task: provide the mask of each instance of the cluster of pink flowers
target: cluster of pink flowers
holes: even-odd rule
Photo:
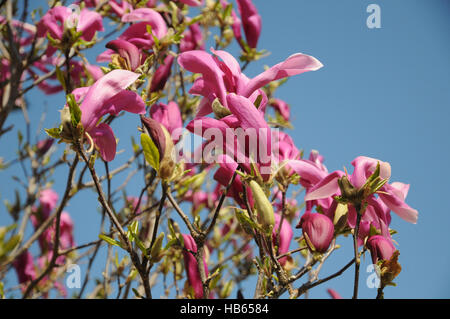
[[[126,1],[110,0],[107,9],[114,19],[126,25],[125,30],[114,40],[107,42],[105,51],[98,56],[97,63],[107,62],[115,65],[105,75],[99,66],[87,64],[79,60],[71,60],[69,64],[73,87],[70,91],[81,111],[82,138],[97,150],[103,161],[113,161],[116,155],[117,141],[111,126],[103,120],[106,115],[116,116],[123,111],[140,115],[145,131],[151,136],[159,154],[159,162],[162,166],[171,150],[170,146],[183,140],[179,131],[184,128],[204,139],[200,148],[205,149],[213,144],[219,148],[213,164],[185,163],[186,175],[193,176],[203,171],[213,174],[214,190],[189,190],[182,195],[182,200],[191,203],[195,211],[204,208],[213,211],[226,186],[234,179],[226,195],[240,209],[255,209],[258,201],[248,184],[248,179],[257,177],[260,184],[269,185],[281,175],[286,181],[299,176],[299,183],[305,190],[305,212],[284,217],[284,199],[276,188],[271,204],[275,208],[273,228],[269,233],[279,256],[288,253],[294,236],[293,221],[296,220],[308,247],[313,253],[325,253],[338,234],[336,227],[336,213],[343,193],[340,181],[345,177],[354,189],[361,190],[378,168],[380,179],[388,181],[391,175],[390,163],[361,156],[352,161],[353,173],[338,171],[329,173],[323,162],[325,158],[316,151],[311,151],[309,158],[303,158],[292,137],[284,131],[276,133],[266,119],[269,105],[286,121],[290,121],[290,107],[285,101],[267,95],[267,86],[275,81],[322,68],[322,63],[314,57],[303,53],[295,53],[252,78],[245,75],[237,59],[226,50],[206,49],[200,22],[189,24],[178,42],[178,54],[164,49],[156,55],[155,46],[172,34],[165,10],[157,10],[157,1],[149,1],[138,8]],[[419,213],[404,202],[410,185],[397,182],[386,182],[375,192],[364,195],[362,208],[350,201],[345,204],[347,217],[344,227],[358,230],[358,244],[367,246],[371,253],[373,262],[390,259],[396,249],[390,234],[391,210],[407,222],[416,223]],[[96,33],[104,31],[102,15],[93,9],[101,4],[99,0],[84,1],[85,7],[76,15],[68,7],[58,6],[51,9],[42,17],[36,28],[26,24],[16,25],[28,33],[20,42],[25,46],[30,45],[33,37],[51,39],[43,57],[27,72],[36,79],[39,72],[48,73],[63,60],[57,55],[76,33],[85,44],[95,39]],[[235,37],[244,52],[257,49],[262,26],[261,17],[251,0],[237,0],[237,12],[231,9],[232,29]],[[199,103],[193,118],[185,117],[182,108],[173,100],[147,105],[145,99],[164,90],[174,69],[192,73],[194,80],[187,93],[197,97]],[[197,246],[191,235],[183,234],[184,244],[183,256],[188,282],[195,298],[203,298],[203,287],[195,257]],[[58,195],[49,189],[40,192],[40,206],[35,208],[31,220],[35,230],[48,218],[57,205]],[[27,251],[13,263],[21,284],[37,278],[32,255]],[[67,212],[62,212],[60,224],[60,250],[74,247],[72,220]],[[40,267],[51,258],[56,225],[52,225],[38,238],[41,251]],[[138,89],[144,74],[143,67],[154,58],[148,88],[141,94]],[[47,80],[39,83],[39,87],[48,94],[63,91],[63,84],[51,85]],[[0,80],[8,77],[9,60],[1,59]],[[210,128],[227,137],[232,129],[232,137],[219,143],[210,133]],[[255,153],[246,143],[252,136],[264,150]],[[204,0],[179,0],[182,4],[193,7],[202,6]],[[137,214],[141,213],[137,198],[128,197],[128,201]],[[43,140],[37,148],[45,153],[52,143]],[[279,258],[280,265],[287,266],[290,257],[286,256]],[[296,198],[287,198],[293,207],[297,206]],[[222,8],[229,6],[227,0],[220,0]],[[231,229],[227,224],[222,231],[223,236]],[[206,276],[208,272],[207,261],[203,260]],[[340,296],[330,289],[330,293],[335,299]],[[171,175],[175,164],[173,160],[169,169]],[[86,78],[91,78],[92,85],[87,85]],[[57,263],[64,263],[64,257],[60,257]],[[166,132],[171,136],[169,141]]]
[[[41,226],[44,221],[48,219],[56,207],[58,202],[59,196],[53,189],[45,189],[40,192],[39,201],[39,206],[34,207],[33,212],[30,218],[34,228],[36,230]],[[27,249],[14,261],[13,265],[17,273],[19,284],[25,284],[37,278],[37,272],[33,256]],[[37,265],[38,269],[44,269],[48,263],[52,258],[55,238],[56,225],[54,221],[39,237],[40,256],[37,260]],[[68,212],[62,211],[60,218],[59,250],[62,251],[71,248],[75,246],[73,235],[74,224]],[[55,281],[55,288],[65,297],[66,291],[63,285]],[[65,262],[65,256],[61,255],[56,259],[56,263],[63,266]],[[43,285],[49,280],[48,275],[42,283]]]

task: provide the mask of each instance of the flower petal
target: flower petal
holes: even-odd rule
[[[116,140],[113,132],[110,126],[106,123],[102,123],[93,128],[88,132],[91,136],[93,140],[95,145],[99,152],[103,160],[107,161],[111,161],[115,158],[116,150]]]
[[[112,97],[120,92],[136,81],[139,76],[139,74],[124,70],[113,70],[95,82],[89,89],[80,107],[82,114],[81,121],[85,129],[88,130],[95,126],[100,117],[107,113],[109,111],[104,109],[104,106]]]
[[[331,196],[335,194],[339,191],[338,179],[344,175],[344,173],[340,171],[335,171],[324,178],[320,182],[310,189],[308,193],[305,197],[305,201],[314,200],[324,198]]]
[[[297,53],[292,55],[282,62],[277,64],[250,80],[244,92],[244,96],[249,96],[256,90],[264,86],[273,81],[283,78],[299,74],[310,71],[314,71],[319,69],[323,66],[321,62],[315,58],[311,56],[301,53]]]

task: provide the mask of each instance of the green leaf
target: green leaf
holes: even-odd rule
[[[259,108],[260,105],[262,100],[262,95],[260,95],[262,94],[258,95],[257,99],[255,100],[254,104],[256,108]]]
[[[67,97],[67,102],[69,107],[71,118],[72,125],[75,127],[77,127],[80,122],[81,118],[81,111],[77,103],[73,94],[68,94]]]
[[[153,141],[147,134],[143,133],[141,135],[141,143],[146,161],[157,171],[159,171],[159,163],[160,155],[157,147]]]
[[[12,250],[16,247],[19,242],[21,238],[22,237],[18,234],[14,235],[13,235],[4,246],[3,249],[4,253],[6,253]]]
[[[64,77],[64,75],[60,68],[57,65],[55,70],[56,72],[56,76],[58,80],[62,86],[64,91],[66,91],[66,81]]]
[[[222,19],[225,20],[226,20],[227,17],[231,16],[232,8],[232,4],[228,4],[225,9],[223,13]]]
[[[116,246],[121,247],[120,242],[117,241],[112,238],[107,236],[103,234],[99,234],[98,237],[103,240],[109,244]]]
[[[57,138],[56,139],[60,138],[60,134],[61,132],[60,128],[51,128],[49,129],[45,129],[46,134],[53,138]]]

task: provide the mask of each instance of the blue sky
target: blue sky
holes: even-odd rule
[[[385,298],[450,298],[450,254],[448,232],[450,213],[445,201],[449,192],[450,125],[448,125],[450,100],[450,42],[448,36],[450,29],[450,3],[445,0],[426,1],[422,0],[373,1],[331,0],[310,1],[296,0],[273,1],[254,0],[262,17],[263,27],[258,47],[272,52],[269,56],[250,65],[245,71],[248,76],[258,75],[263,66],[276,64],[295,52],[300,52],[314,56],[325,65],[322,69],[293,77],[277,91],[276,97],[283,99],[291,105],[294,129],[289,132],[298,146],[308,154],[311,149],[317,149],[325,158],[325,164],[330,171],[345,168],[351,170],[350,162],[360,154],[390,162],[392,169],[392,180],[412,184],[406,202],[420,212],[417,225],[408,224],[393,214],[391,227],[398,231],[394,238],[399,244],[402,272],[396,280],[398,286],[385,288]],[[84,203],[96,203],[96,194],[86,191],[71,202],[68,209],[75,221],[75,239],[80,245],[97,237],[100,214],[95,212],[95,204],[88,210]],[[35,89],[29,96],[31,117],[37,122],[44,110],[48,112],[44,127],[56,126],[58,119],[57,111],[64,103],[64,95],[46,96]],[[346,298],[352,297],[353,269],[349,269],[344,275],[312,290],[309,297],[328,298],[326,288],[333,288]],[[337,240],[343,246],[328,261],[321,272],[323,276],[332,273],[352,259],[351,237]],[[115,130],[120,140],[118,149],[130,149],[129,135],[139,125],[136,118],[128,113],[121,121],[120,127],[126,127],[130,130]],[[381,9],[381,29],[370,29],[366,27],[367,5],[377,3]],[[22,174],[18,165],[13,173],[0,172],[0,191],[0,200],[13,199],[13,192],[8,179],[10,174]],[[368,275],[365,270],[371,259],[363,261],[360,283],[360,297],[374,298],[377,291],[366,287],[365,282]],[[15,145],[16,133],[10,133],[10,141],[2,137],[0,156],[8,160],[14,158],[14,150],[6,144]],[[102,271],[106,249],[102,248],[94,268],[97,275]],[[11,222],[4,207],[0,205],[0,225]],[[126,152],[117,156],[113,168],[128,160]],[[23,122],[22,114],[16,113],[8,120],[9,124]],[[140,190],[142,178],[133,180],[131,189]],[[61,193],[65,180],[57,180],[54,187]],[[252,294],[254,283],[250,282],[244,293]],[[238,56],[237,45],[232,45],[229,52]],[[91,53],[91,63],[102,49]],[[46,1],[33,1],[33,6],[44,5]],[[127,176],[121,176],[117,182],[117,187]],[[9,272],[10,280],[15,280],[15,273]],[[38,123],[33,123],[33,133]]]

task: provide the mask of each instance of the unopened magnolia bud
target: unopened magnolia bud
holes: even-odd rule
[[[72,128],[71,114],[70,113],[69,107],[63,107],[60,111],[60,117],[62,126],[61,135],[62,138],[67,140],[71,140],[73,135]]]
[[[374,235],[369,238],[367,242],[367,246],[371,253],[373,263],[376,264],[380,260],[390,260],[395,250],[396,250],[394,246],[391,241],[381,235]]]
[[[308,246],[312,251],[316,251],[322,253],[326,252],[330,245],[334,235],[334,229],[333,222],[325,215],[318,213],[314,213],[306,212],[302,217],[300,221],[299,226],[302,228],[305,239]]]
[[[158,122],[152,119],[141,116],[141,120],[145,130],[145,132],[151,139],[157,148],[159,153],[159,174],[162,179],[169,179],[172,175],[174,171],[175,165],[175,148],[170,134],[165,127]]]
[[[273,207],[268,199],[266,195],[260,186],[256,181],[252,180],[249,184],[250,188],[251,188],[254,201],[258,214],[258,220],[266,234],[270,234],[271,233],[275,223],[275,219]]]
[[[160,235],[156,238],[154,243],[151,249],[150,255],[152,263],[153,262],[157,262],[161,260],[162,256],[161,252],[162,244],[164,237],[164,233],[160,233]]]
[[[345,175],[339,179],[338,180],[338,184],[343,198],[351,202],[353,202],[357,197],[358,190],[351,184],[347,177]]]

